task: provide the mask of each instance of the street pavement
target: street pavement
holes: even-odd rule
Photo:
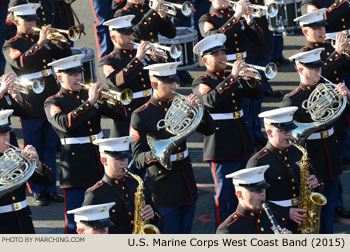
[[[206,234],[210,233],[214,233],[213,198],[214,189],[210,171],[208,164],[203,162],[202,149],[202,135],[195,133],[189,137],[188,144],[199,192],[199,197],[192,232],[198,234],[202,233]],[[37,233],[48,234],[60,234],[64,233],[64,203],[53,203],[44,207],[38,207],[33,204],[32,196],[28,194],[28,200],[32,211],[34,224]],[[95,52],[95,64],[97,67],[97,57],[93,24],[94,20],[92,10],[89,1],[77,1],[72,5],[80,20],[86,26],[86,36],[83,35],[81,39],[74,44],[78,47],[87,47],[92,48]],[[287,93],[298,85],[298,76],[292,64],[279,67],[277,77],[269,83],[274,89]],[[291,36],[285,36],[285,46],[284,55],[286,58],[292,55],[301,48],[305,41],[303,35],[298,34]],[[350,208],[350,178],[350,167],[345,167],[347,168],[343,173],[341,179],[343,186],[343,198],[345,206]],[[345,219],[338,219],[334,229],[335,233],[350,233],[350,221]],[[278,107],[282,98],[264,98],[262,111]],[[110,119],[102,119],[102,127],[104,132],[104,136],[108,136],[111,123]],[[17,136],[21,137],[19,118],[13,118],[12,122],[15,128]],[[203,73],[204,67],[197,67],[189,72],[195,77]],[[188,84],[178,90],[183,94],[189,94],[192,87]],[[10,71],[8,65],[6,72]],[[97,68],[97,76],[99,74]]]

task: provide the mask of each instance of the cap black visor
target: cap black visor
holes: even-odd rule
[[[10,124],[5,124],[7,125],[1,125],[0,128],[0,133],[7,133],[13,131],[13,129]]]
[[[80,221],[80,222],[89,227],[94,228],[101,228],[110,227],[114,225],[112,221],[109,219],[102,219],[104,220],[87,221]]]
[[[159,80],[163,82],[179,82],[179,79],[177,75],[165,76],[155,76],[154,74],[154,78],[155,77]]]
[[[222,46],[218,46],[214,47],[202,52],[201,56],[203,56],[209,54],[213,54],[217,52],[218,51],[222,50],[226,50],[226,48],[223,44]]]
[[[80,66],[71,68],[60,70],[57,72],[62,72],[67,74],[71,74],[81,72],[85,70]]]
[[[269,188],[271,186],[268,183],[264,182],[258,182],[260,183],[248,184],[241,184],[239,185],[249,190],[250,191],[258,191],[260,190]]]
[[[324,66],[324,62],[320,60],[318,61],[307,63],[300,62],[301,64],[307,68],[311,68],[311,69],[315,68],[319,68]]]
[[[328,24],[323,20],[320,21],[308,24],[305,24],[302,26],[307,27],[316,28],[324,26],[325,26]]]
[[[105,153],[111,156],[116,159],[132,158],[131,157],[131,153],[129,151],[115,152],[109,151],[105,151]]]
[[[283,130],[287,131],[292,130],[298,127],[292,122],[289,122],[285,123],[272,123],[270,124],[277,128]]]
[[[18,15],[18,17],[19,17],[26,21],[31,21],[36,20],[36,15]]]
[[[132,34],[134,33],[134,29],[133,31],[132,27],[128,27],[126,28],[112,29],[114,30],[121,34],[126,35]]]

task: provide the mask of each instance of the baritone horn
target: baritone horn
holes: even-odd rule
[[[101,95],[102,94],[107,96],[107,102],[112,105],[116,105],[117,102],[119,102],[123,105],[125,106],[129,105],[132,101],[133,97],[133,93],[131,89],[129,89],[127,88],[120,92],[110,89],[105,89],[101,91]],[[89,89],[92,85],[94,83],[88,83],[76,82],[79,84],[84,88]]]
[[[269,18],[273,18],[277,16],[278,12],[278,7],[276,3],[271,3],[267,5],[266,6],[250,4],[247,7],[246,13],[249,9],[253,10],[252,16],[257,17],[261,17],[265,15],[269,17]],[[229,5],[233,7],[238,3],[232,0],[229,0]]]
[[[263,71],[267,79],[272,79],[276,76],[277,72],[277,66],[275,63],[271,62],[272,63],[268,63],[265,67],[249,64],[245,64],[244,67],[239,74],[239,76],[244,77],[250,77],[259,80],[261,80],[261,76],[258,70],[259,70]],[[231,67],[233,67],[233,63],[229,62],[221,62]]]
[[[184,17],[190,17],[194,12],[193,4],[189,1],[185,1],[184,3],[180,4],[164,1],[162,1],[161,5],[166,7],[166,8],[165,12],[170,15],[172,16],[176,16],[178,12],[179,10]],[[149,7],[152,8],[153,6],[153,0],[150,0],[149,3]]]
[[[176,59],[180,57],[182,53],[182,49],[181,45],[173,44],[171,46],[167,46],[161,45],[157,43],[152,43],[152,49],[155,51],[156,55],[166,59],[168,58],[166,51],[168,51],[171,58]],[[135,42],[130,42],[133,44],[137,46],[141,45],[140,44]]]
[[[42,79],[41,78],[32,80],[26,79],[16,78],[12,84],[11,85],[9,89],[12,90],[20,92],[24,94],[28,94],[30,89],[32,89],[35,94],[39,94],[42,93],[45,87],[45,85]],[[0,76],[0,81],[1,83],[2,79]]]

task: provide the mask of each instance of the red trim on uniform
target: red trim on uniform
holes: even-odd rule
[[[333,178],[332,169],[331,162],[330,164],[330,159],[328,151],[327,145],[325,140],[322,141],[323,143],[327,158],[328,167],[330,178]]]
[[[94,4],[93,5],[93,0],[90,0],[90,1],[92,8],[93,13],[96,23],[94,25],[94,30],[96,43],[98,51],[98,60],[100,60],[101,50],[101,48],[97,33],[97,25],[100,25],[99,20],[95,11]]]
[[[230,226],[237,221],[238,221],[238,220],[242,215],[238,212],[234,212],[231,216],[227,217],[229,218],[234,215],[237,215],[237,218],[232,221],[225,226],[228,227]]]
[[[129,135],[132,136],[134,136],[134,140],[133,138],[131,142],[136,142],[140,137],[139,133],[136,129],[135,130],[131,124],[130,126]]]
[[[248,156],[246,147],[245,140],[241,124],[240,122],[240,118],[239,118],[236,120],[240,130],[242,142],[243,150],[245,159],[247,156]]]
[[[216,189],[217,195],[215,197],[215,209],[218,225],[222,224],[221,223],[220,217],[220,213],[219,196],[219,189],[218,180],[216,175],[215,164],[214,162],[211,162],[212,169],[212,173],[214,178],[214,181]]]
[[[104,182],[101,180],[99,181],[95,184],[87,189],[86,191],[90,190],[91,192],[97,189],[103,185],[104,185]],[[100,183],[100,185],[96,185],[99,183]],[[95,186],[96,186],[96,188],[92,188]]]
[[[180,160],[179,164],[181,169],[181,172],[184,178],[186,185],[187,188],[189,192],[189,194],[191,198],[192,202],[195,202],[195,200],[191,192],[190,185],[189,187],[188,181],[185,175],[183,168],[182,162]]]
[[[64,199],[64,203],[65,211],[64,209],[65,224],[65,234],[68,234],[67,223],[67,212],[66,197],[66,189],[63,188]]]
[[[23,232],[19,216],[18,217],[18,212],[16,211],[14,211],[14,213],[16,217],[16,218],[18,225],[19,231],[22,235]],[[12,203],[14,203],[13,199],[12,201],[13,195],[11,191],[9,194],[9,195],[11,199]]]

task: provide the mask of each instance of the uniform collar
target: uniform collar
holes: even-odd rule
[[[156,105],[165,107],[170,106],[172,101],[171,100],[167,102],[161,101],[157,99],[152,95],[150,99],[150,102]]]
[[[26,39],[30,38],[33,38],[33,34],[27,34],[26,32],[26,34],[18,32],[17,31],[16,36],[22,38],[28,38]]]
[[[321,42],[309,42],[308,40],[307,45],[308,46],[309,46],[313,48],[325,47],[324,46],[324,42],[319,43]]]
[[[317,85],[318,84],[312,85],[306,85],[302,83],[300,83],[299,86],[301,88],[304,90],[308,90],[306,91],[312,92],[315,88]]]
[[[61,88],[61,92],[64,94],[75,95],[75,96],[79,94],[81,92],[79,91],[74,91],[68,90],[62,87]]]
[[[115,46],[114,51],[117,52],[119,54],[131,54],[133,50],[124,49],[116,48]]]
[[[244,216],[255,219],[259,219],[261,215],[261,211],[255,212],[257,211],[248,210],[244,208],[239,204],[238,204],[236,212],[237,212]]]
[[[225,73],[226,75],[225,71],[219,72],[215,72],[207,70],[206,73],[213,76],[225,77]]]
[[[220,15],[224,15],[229,13],[229,8],[223,9],[217,9],[211,8],[211,13],[214,13]]]
[[[288,153],[288,149],[284,150],[278,148],[274,146],[269,142],[266,144],[266,148],[272,152],[278,153],[280,155],[286,154]]]
[[[145,5],[143,4],[144,5],[138,4],[132,4],[128,2],[127,1],[126,5],[128,8],[139,9],[140,9]]]
[[[122,179],[111,178],[107,175],[105,173],[102,179],[105,183],[115,185],[113,184],[119,185],[123,185],[125,182],[125,177],[121,178]]]

